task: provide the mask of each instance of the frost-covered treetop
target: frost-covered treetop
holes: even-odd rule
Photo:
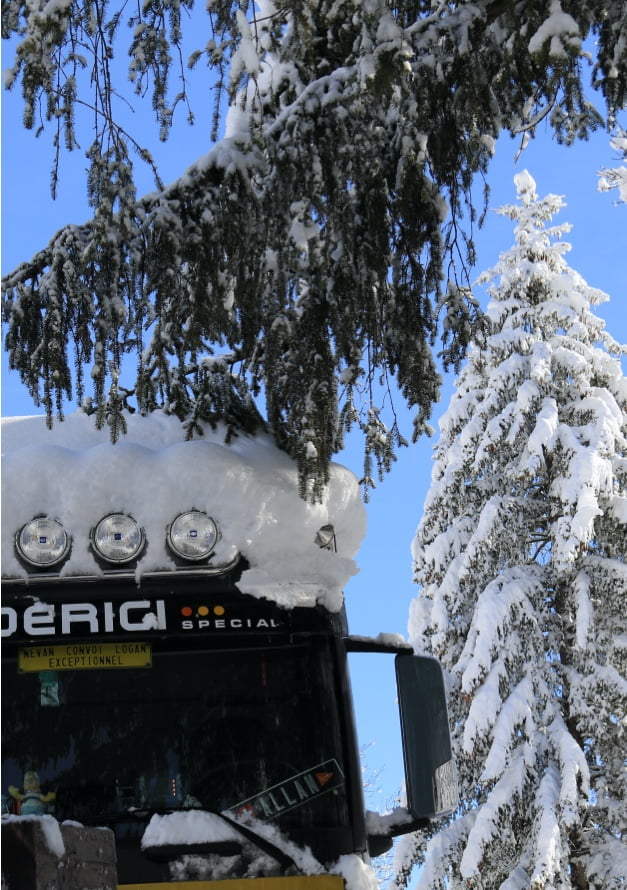
[[[165,545],[165,529],[179,513],[193,509],[207,512],[216,522],[222,534],[215,553],[219,562],[228,562],[239,552],[249,564],[238,585],[241,591],[273,600],[286,607],[321,604],[335,611],[342,606],[342,587],[357,570],[353,559],[365,532],[365,513],[355,477],[341,465],[333,464],[330,483],[322,501],[310,505],[299,496],[296,464],[266,436],[237,436],[226,446],[223,429],[205,428],[203,436],[184,442],[178,419],[156,411],[147,417],[127,416],[127,435],[113,445],[107,431],[97,431],[94,418],[77,411],[49,431],[44,417],[7,418],[2,421],[2,577],[23,577],[26,573],[14,554],[14,533],[38,514],[58,519],[72,538],[71,556],[62,568],[62,575],[101,574],[89,547],[89,531],[109,512],[123,512],[132,515],[145,530],[147,545],[136,570],[136,574],[175,569]],[[337,553],[321,550],[314,541],[318,529],[332,523],[336,532]]]
[[[441,435],[422,524],[423,541],[438,533],[455,535],[446,517],[468,500],[473,510],[484,496],[485,522],[488,530],[503,510],[501,500],[488,497],[489,486],[509,486],[509,497],[522,497],[526,487],[544,492],[569,518],[562,518],[559,533],[536,530],[536,543],[529,548],[539,562],[545,561],[547,542],[551,540],[552,561],[569,565],[591,538],[600,496],[608,499],[603,510],[624,514],[624,502],[613,489],[612,463],[618,448],[625,448],[624,428],[627,385],[619,359],[627,349],[615,340],[592,308],[606,301],[609,295],[591,286],[564,260],[571,246],[562,238],[571,226],[552,224],[553,216],[565,205],[562,198],[553,194],[539,200],[533,178],[526,170],[514,177],[520,203],[499,208],[498,212],[515,220],[516,241],[479,280],[490,285],[486,335],[473,344],[449,407],[440,422]],[[415,542],[417,560],[425,555]],[[544,476],[560,475],[549,485]],[[500,474],[493,471],[497,460],[502,469]]]

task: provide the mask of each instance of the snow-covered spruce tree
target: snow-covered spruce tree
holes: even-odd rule
[[[3,0],[3,36],[17,38],[17,55],[5,81],[23,91],[26,127],[51,127],[57,149],[87,144],[88,192],[95,218],[84,225],[67,225],[43,250],[6,277],[4,313],[10,362],[51,418],[67,398],[83,399],[84,379],[93,381],[91,403],[101,425],[109,419],[115,436],[127,399],[144,412],[160,406],[178,415],[192,433],[197,419],[225,416],[234,428],[257,423],[251,397],[264,393],[267,417],[279,444],[298,459],[303,482],[324,483],[330,457],[342,447],[344,429],[356,422],[364,433],[367,453],[385,470],[402,435],[371,394],[378,379],[394,380],[416,413],[415,434],[424,428],[439,385],[432,350],[440,309],[446,317],[445,358],[455,365],[466,348],[476,307],[465,299],[463,266],[473,259],[471,186],[476,173],[483,176],[498,132],[528,133],[543,119],[564,143],[585,135],[602,122],[600,114],[583,95],[586,69],[611,121],[625,102],[627,82],[627,14],[622,0],[297,0],[207,0],[207,17],[189,0],[148,0],[128,7],[114,0],[64,0],[45,4]],[[188,99],[182,35],[191,29],[198,48],[190,54],[190,67],[208,66],[207,85],[230,96],[225,136],[191,169],[165,189],[147,146],[122,128],[119,106],[150,94],[160,136],[164,140]],[[156,191],[136,199],[133,164],[137,156],[155,168]],[[137,380],[121,391],[118,370],[127,354],[137,355]],[[91,132],[80,136],[80,109],[89,106]],[[583,53],[583,42],[593,34],[596,56]],[[114,64],[113,56],[129,59],[128,68]]]
[[[461,793],[459,810],[446,823],[401,842],[397,857],[397,886],[406,886],[413,865],[422,864],[413,887],[422,890],[539,890],[543,888],[608,890],[624,886],[627,858],[623,842],[627,825],[626,737],[627,573],[627,385],[618,356],[627,351],[613,340],[590,307],[607,299],[566,265],[562,235],[570,227],[549,225],[563,201],[554,195],[538,200],[533,179],[525,172],[515,177],[521,204],[500,209],[516,221],[516,243],[483,278],[491,284],[486,339],[473,344],[442,422],[431,485],[414,543],[415,579],[423,588],[411,607],[410,632],[417,650],[438,656],[450,680],[450,710]]]

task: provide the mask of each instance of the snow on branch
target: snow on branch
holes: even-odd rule
[[[598,186],[600,191],[618,190],[619,200],[620,203],[627,203],[627,165],[623,165],[611,168],[604,168],[599,171],[599,181]],[[617,151],[622,159],[627,161],[627,131],[619,127],[616,134],[612,139],[610,143],[612,148]]]
[[[624,769],[625,655],[627,648],[627,570],[624,563],[627,534],[627,387],[619,358],[626,349],[615,341],[591,308],[602,299],[565,261],[564,227],[551,224],[564,202],[554,196],[539,199],[533,179],[527,172],[516,177],[520,203],[502,209],[515,223],[515,243],[482,279],[491,285],[487,335],[473,343],[440,426],[431,483],[413,546],[416,582],[422,587],[410,610],[410,637],[418,651],[439,656],[447,673],[454,749],[461,789],[459,815],[423,834],[430,839],[424,856],[416,852],[417,887],[480,886],[486,890],[546,890],[554,886],[603,890],[621,886],[625,872],[617,853],[627,815]]]

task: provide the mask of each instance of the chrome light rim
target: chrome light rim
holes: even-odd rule
[[[92,548],[100,559],[110,564],[117,565],[127,564],[137,559],[143,550],[145,543],[144,531],[133,517],[125,513],[115,512],[106,515],[100,520],[92,531],[91,538]]]
[[[191,510],[180,513],[167,528],[167,544],[172,553],[177,557],[187,562],[198,562],[208,559],[215,549],[219,536],[217,524],[207,513],[197,510]]]
[[[34,517],[16,533],[15,543],[19,558],[30,567],[42,569],[48,569],[59,565],[66,559],[71,547],[71,538],[58,520],[45,516]]]

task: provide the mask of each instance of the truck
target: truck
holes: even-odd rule
[[[294,463],[265,436],[237,436],[226,444],[224,430],[207,426],[187,441],[176,418],[159,411],[145,417],[128,414],[126,432],[115,445],[89,414],[79,410],[48,430],[44,417],[12,418],[3,420],[2,613],[3,829],[26,819],[109,829],[115,839],[115,885],[121,890],[155,890],[166,887],[246,889],[339,890],[392,845],[392,838],[453,811],[458,803],[444,682],[439,664],[394,636],[354,637],[349,632],[343,595],[366,526],[355,476],[334,464],[326,495],[313,501],[301,495]],[[405,775],[404,803],[386,815],[366,812],[348,661],[350,652],[394,656]]]

